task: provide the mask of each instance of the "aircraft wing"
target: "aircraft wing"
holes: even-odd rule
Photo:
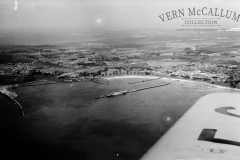
[[[213,93],[205,96],[201,98],[178,120],[165,134],[140,160],[240,160],[240,94],[226,93]]]

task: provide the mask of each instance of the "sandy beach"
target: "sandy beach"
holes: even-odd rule
[[[137,76],[134,75],[130,75],[132,76],[120,76],[112,77],[104,78],[108,80],[115,79],[129,78],[151,78],[149,79],[160,78],[157,76],[141,76],[135,75]]]
[[[207,83],[196,81],[191,80],[181,79],[171,78],[163,77],[163,79],[167,79],[176,80],[188,82],[195,83],[203,84],[211,86],[215,88],[228,89],[235,91],[240,91],[239,89],[232,88],[228,87],[221,86],[213,84]]]
[[[162,79],[168,79],[178,81],[188,82],[193,83],[197,83],[211,86],[215,88],[228,89],[235,91],[240,91],[239,89],[238,89],[227,87],[217,85],[203,82],[195,81],[193,80],[181,79],[166,77],[162,77]],[[157,76],[145,76],[133,75],[129,76],[125,75],[127,76],[119,76],[106,78],[104,78],[108,80],[115,79],[130,78],[150,78],[148,79],[160,78]]]

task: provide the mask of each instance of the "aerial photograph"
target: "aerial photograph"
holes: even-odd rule
[[[223,0],[137,0],[0,0],[0,133],[1,155],[10,159],[39,160],[57,159],[76,160],[216,160],[239,160],[240,154],[240,56],[240,1],[236,0],[229,1]]]

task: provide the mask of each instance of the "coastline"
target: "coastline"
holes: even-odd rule
[[[123,79],[128,78],[150,78],[148,79],[155,78],[162,78],[158,76],[145,76],[135,75],[131,75],[127,76],[129,75],[125,75],[123,76],[119,76],[104,78],[105,77],[101,77],[108,80],[114,79],[118,79],[125,78]]]
[[[170,78],[168,79],[174,80],[177,80],[189,82],[203,84],[215,87],[216,88],[228,89],[240,92],[240,89],[233,88],[217,85],[208,83],[191,80],[184,79]],[[168,77],[163,77],[163,79],[167,79],[169,78]]]
[[[217,85],[208,83],[196,81],[187,79],[176,78],[166,77],[153,76],[151,75],[152,76],[148,76],[132,75],[126,75],[122,76],[119,76],[104,78],[108,80],[114,79],[129,78],[155,78],[168,79],[178,81],[176,80],[182,81],[196,83],[203,84],[211,86],[215,87],[213,88],[218,88],[227,89],[240,92],[240,89],[233,88]]]

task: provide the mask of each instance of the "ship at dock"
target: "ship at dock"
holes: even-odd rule
[[[110,93],[106,95],[102,95],[95,97],[97,99],[102,98],[106,98],[107,97],[108,98],[117,96],[122,95],[124,95],[128,93],[130,91],[128,90],[124,90],[122,91],[118,91]]]
[[[166,82],[168,83],[153,86],[141,88],[138,89],[126,90],[113,92],[106,95],[102,95],[95,97],[95,99],[104,98],[108,98],[117,96],[122,95],[124,95],[128,93],[136,92],[148,89],[159,87],[165,86],[170,84],[171,82],[169,78],[169,82]]]
[[[107,95],[107,97],[112,97],[120,95],[124,95],[129,91],[127,90],[122,90],[124,91],[119,91],[113,92]]]

